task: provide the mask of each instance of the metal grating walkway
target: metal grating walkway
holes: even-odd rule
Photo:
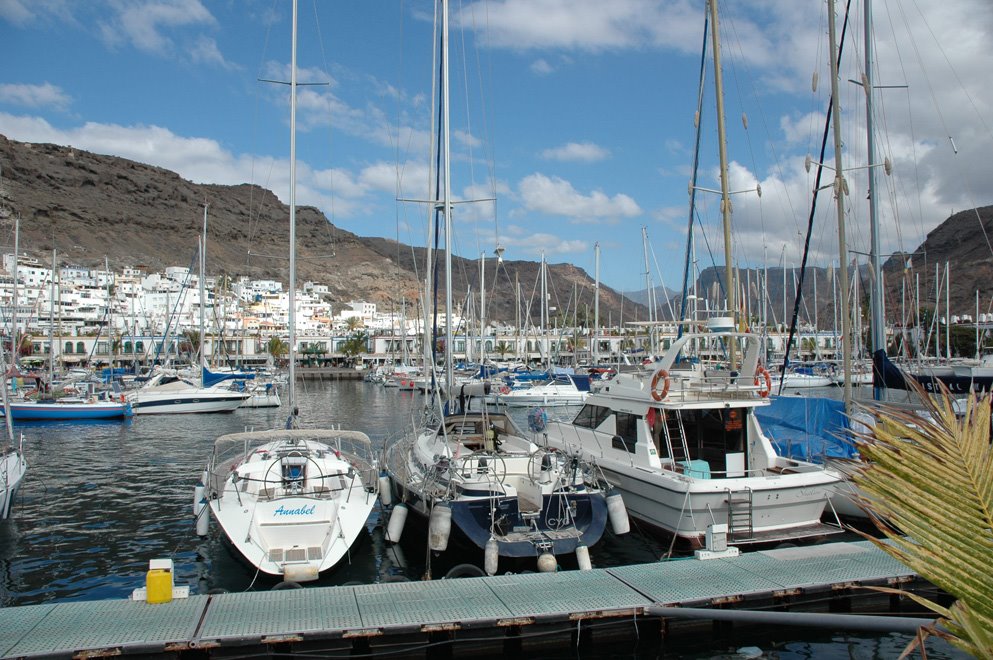
[[[815,591],[862,583],[878,583],[915,577],[912,572],[866,541],[754,552],[734,558],[699,561],[691,559],[579,572],[509,575],[481,578],[331,587],[197,596],[157,605],[128,601],[71,602],[0,609],[0,656],[5,657],[47,657],[87,653],[160,653],[168,649],[234,647],[289,640],[374,636],[428,631],[433,627],[453,629],[494,627],[594,617],[629,616],[653,605],[703,606],[749,596],[769,596],[786,591]]]

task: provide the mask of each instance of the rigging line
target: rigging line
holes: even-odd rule
[[[816,174],[804,248],[802,255],[799,281],[796,288],[793,311],[787,341],[784,347],[782,371],[783,376],[780,380],[778,393],[781,395],[786,381],[785,377],[789,363],[789,353],[796,333],[799,310],[802,294],[802,289],[807,261],[809,254],[809,248],[821,179],[824,168],[821,164],[824,159],[832,121],[833,99],[829,99],[828,109],[826,116]],[[849,23],[851,0],[847,0],[842,30],[838,46],[837,62],[841,61]],[[848,264],[839,264],[844,268]],[[846,291],[841,295],[847,295]]]
[[[331,216],[324,229],[329,238],[333,253],[335,236],[335,212],[336,202],[334,178],[336,169],[331,165],[328,169],[328,189],[330,212]],[[332,80],[326,54],[320,20],[317,10],[316,0],[312,1],[315,27],[318,35],[317,40],[321,55],[324,74],[328,81]],[[328,116],[328,148],[329,158],[333,151],[333,124],[331,120],[332,114],[331,93],[323,95],[326,104]],[[315,187],[319,189],[319,182],[315,175]]]
[[[956,70],[949,59],[947,54],[931,28],[930,24],[920,8],[916,0],[912,3],[921,16],[922,20],[938,49],[952,73],[976,114],[977,117],[984,128],[993,138],[993,132],[990,127],[986,122],[982,114],[977,107],[975,101],[969,93],[967,86],[960,79]]]
[[[958,152],[957,148],[954,143],[951,132],[948,127],[935,94],[935,90],[930,81],[922,56],[915,39],[909,39],[911,44],[919,66],[920,72],[924,78],[927,87],[934,107],[946,135],[950,141],[954,151]],[[908,34],[912,35],[912,33],[907,15],[903,11],[905,5],[900,2],[900,9]]]
[[[747,114],[744,109],[742,101],[745,97],[738,74],[738,60],[731,57],[731,73],[737,93],[737,100],[742,110],[742,126],[753,172],[757,182],[759,179],[758,174],[759,170],[754,148],[748,128]],[[734,20],[726,20],[725,24],[732,36],[732,41],[736,48],[740,59],[740,65],[746,73],[750,73]],[[759,106],[759,116],[764,116],[762,106],[754,92],[754,85],[748,85],[752,92],[749,97]],[[792,204],[788,187],[784,186],[784,191],[791,208],[791,216],[796,226],[796,215],[793,211]],[[762,215],[761,198],[759,195],[759,220],[763,235],[765,234],[764,219]],[[775,140],[768,140],[775,156]],[[751,76],[747,79],[752,80]]]
[[[909,86],[904,89],[906,96],[906,106],[908,110],[908,117],[911,141],[912,159],[914,170],[914,190],[909,196],[917,198],[917,212],[916,221],[918,236],[926,233],[923,226],[924,213],[923,209],[922,192],[925,188],[921,182],[921,176],[917,151],[918,142],[914,125],[910,91]],[[886,15],[894,48],[897,53],[897,59],[904,81],[909,80],[900,48],[900,40],[896,38],[896,32],[893,17],[896,12],[891,9],[887,0],[885,0],[887,9]],[[896,205],[896,184],[894,182],[893,201]]]
[[[787,177],[782,166],[782,160],[776,146],[778,139],[769,139],[766,147],[772,152],[774,166],[781,182],[787,182]],[[740,62],[746,73],[750,73],[738,33],[736,27],[736,23],[732,20],[728,20],[729,30],[733,37],[733,42],[738,49]],[[800,233],[800,228],[797,222],[797,210],[794,205],[790,191],[790,187],[784,183],[782,188],[789,211],[789,216],[792,220],[797,233]],[[763,111],[763,107],[754,91],[754,85],[750,85],[753,91],[751,97],[759,108],[758,117],[766,135],[772,135],[767,122],[767,112]],[[753,146],[751,142],[749,132],[746,127],[745,131],[746,141],[754,169],[757,171],[756,161]],[[732,69],[732,76],[735,81],[735,86],[739,91],[739,99],[745,96],[741,93],[737,73],[737,62]],[[762,213],[761,198],[759,198],[760,209],[759,218],[764,233],[764,218]]]

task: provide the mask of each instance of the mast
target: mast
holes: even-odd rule
[[[834,142],[835,169],[835,191],[837,215],[839,251],[840,258],[839,281],[841,292],[841,314],[844,385],[844,399],[846,412],[851,413],[852,391],[851,378],[852,340],[849,328],[850,323],[848,298],[849,290],[849,276],[848,271],[844,200],[846,194],[847,184],[844,179],[842,165],[842,143],[840,113],[840,101],[838,85],[839,68],[834,0],[829,0],[828,9],[832,101],[832,115]]]
[[[49,388],[54,381],[54,361],[55,357],[54,344],[55,286],[56,260],[56,250],[53,248],[51,279],[50,285],[49,316],[49,331],[48,335],[49,343]]]
[[[441,66],[442,84],[441,89],[442,119],[443,179],[443,194],[442,198],[445,232],[445,275],[446,365],[446,396],[450,396],[454,390],[452,307],[452,216],[450,159],[449,64],[448,52],[449,44],[449,13],[448,0],[441,0],[442,8],[442,33]]]
[[[593,340],[591,348],[592,361],[594,365],[598,365],[598,354],[597,339],[600,321],[599,317],[600,273],[600,249],[599,242],[595,242],[594,249],[595,263],[594,306],[594,317]]]
[[[16,369],[18,362],[19,337],[17,315],[18,309],[18,277],[19,255],[19,216],[15,220],[13,272],[12,303],[11,320],[12,335],[11,350],[11,366]]]
[[[870,229],[870,262],[872,273],[870,280],[871,312],[871,340],[873,353],[885,348],[885,325],[883,303],[883,277],[881,263],[877,206],[877,190],[875,174],[876,153],[873,123],[873,77],[872,0],[863,0],[864,26],[864,58],[865,78],[863,86],[865,94],[868,168],[868,198]],[[874,398],[878,398],[878,392],[874,392]]]
[[[737,327],[736,318],[736,301],[732,263],[731,234],[731,215],[732,211],[729,188],[727,154],[727,141],[725,125],[722,75],[718,12],[716,0],[708,0],[710,11],[715,79],[715,89],[720,163],[721,209],[723,224],[725,263],[725,290],[728,312]],[[736,368],[735,346],[732,341],[729,345],[729,362],[731,370]]]
[[[296,425],[297,411],[295,407],[295,359],[296,341],[295,318],[296,265],[295,261],[296,219],[295,193],[296,183],[296,117],[297,95],[297,33],[298,5],[297,0],[293,0],[292,21],[290,101],[291,114],[290,123],[290,178],[289,201],[289,276],[288,309],[289,359],[287,397],[290,414],[287,423],[288,428]]]
[[[199,359],[201,370],[201,387],[204,386],[203,376],[204,368],[206,364],[205,353],[205,267],[206,260],[205,257],[206,249],[208,204],[204,203],[204,210],[202,234],[200,241],[199,270]]]

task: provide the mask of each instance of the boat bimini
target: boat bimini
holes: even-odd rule
[[[246,561],[263,573],[294,582],[316,580],[320,573],[334,566],[345,556],[365,525],[377,498],[376,489],[378,472],[368,435],[357,431],[318,429],[287,429],[228,434],[217,438],[203,481],[204,492],[195,494],[198,534],[206,535],[208,517],[198,508],[207,505],[231,544]]]
[[[821,518],[842,475],[823,466],[779,456],[757,422],[754,409],[767,405],[771,387],[768,371],[759,364],[761,336],[734,332],[731,319],[715,318],[703,327],[676,340],[661,360],[642,373],[622,373],[589,398],[572,423],[551,422],[544,432],[549,446],[568,451],[580,451],[585,458],[595,461],[610,483],[621,492],[629,515],[677,542],[683,550],[703,547],[709,527],[727,532],[727,541],[736,545],[787,541],[840,531],[840,525],[821,523]]]

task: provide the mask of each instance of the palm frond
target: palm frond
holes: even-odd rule
[[[942,634],[958,647],[978,657],[993,657],[993,451],[990,440],[991,397],[970,395],[964,415],[958,418],[946,388],[935,397],[917,388],[924,405],[921,412],[910,412],[884,405],[865,409],[876,421],[873,431],[854,434],[862,460],[850,474],[859,492],[858,502],[869,512],[888,541],[875,541],[878,546],[921,576],[958,600],[947,609],[920,597],[914,598],[940,615]]]

